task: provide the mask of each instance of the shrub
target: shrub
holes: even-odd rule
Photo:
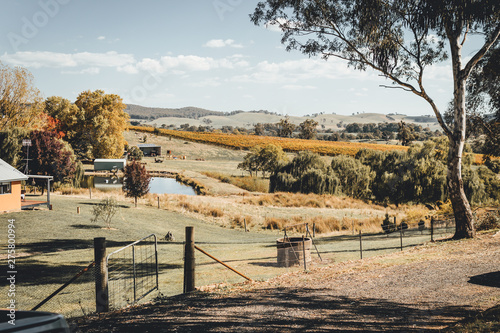
[[[112,197],[106,197],[93,207],[93,212],[92,210],[93,217],[91,220],[92,222],[96,222],[101,219],[106,225],[109,230],[110,228],[110,224],[113,217],[118,210],[116,199]]]
[[[500,228],[500,211],[495,211],[497,212],[490,212],[486,213],[483,217],[477,219],[476,226],[476,230],[478,231],[482,231],[496,229]]]

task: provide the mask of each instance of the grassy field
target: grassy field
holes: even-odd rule
[[[17,267],[16,298],[19,309],[30,309],[68,280],[93,260],[93,238],[106,237],[108,253],[154,232],[159,239],[160,292],[164,295],[182,294],[183,282],[183,250],[184,230],[186,226],[194,226],[196,243],[201,248],[255,280],[263,280],[301,267],[276,267],[276,239],[283,236],[282,232],[253,227],[249,233],[240,228],[223,227],[216,218],[211,221],[196,218],[187,212],[183,213],[142,205],[135,209],[129,200],[121,200],[118,214],[114,218],[109,229],[91,222],[92,208],[102,196],[110,194],[94,193],[93,200],[83,197],[53,195],[53,210],[39,210],[16,212],[0,215],[1,223],[5,227],[9,219],[15,219]],[[86,274],[45,305],[40,310],[60,312],[68,316],[75,316],[94,311],[93,277],[91,272]],[[313,265],[318,266],[330,264],[334,262],[359,259],[359,237],[346,234],[332,234],[317,238],[316,244],[322,260],[313,252]],[[201,254],[197,253],[196,286],[242,282],[242,278]],[[366,235],[363,244],[364,258],[399,250],[400,240],[398,236]],[[404,239],[404,248],[428,241],[429,233],[417,234]],[[175,237],[175,242],[168,242],[162,239],[169,230]],[[303,231],[298,230],[288,235],[300,235]],[[4,296],[7,290],[4,286],[0,291]],[[151,298],[159,294],[152,293]],[[77,206],[81,213],[77,214]]]

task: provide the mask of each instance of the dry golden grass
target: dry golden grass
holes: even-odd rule
[[[220,180],[222,182],[231,184],[251,192],[267,193],[269,190],[269,181],[270,180],[256,177],[244,176],[233,176],[222,173],[216,172],[212,172],[208,171],[206,172],[201,172],[206,176]]]
[[[314,231],[319,234],[326,234],[347,231],[347,230],[357,232],[362,230],[365,232],[379,232],[381,229],[382,217],[374,217],[362,219],[357,219],[356,221],[345,218],[340,219],[333,217],[317,216],[306,218],[300,216],[296,216],[291,219],[288,219],[272,217],[266,218],[263,228],[273,230],[283,230],[286,226],[288,231],[295,232],[304,232],[305,228],[303,224],[307,224],[311,233]]]
[[[275,193],[256,196],[243,199],[242,202],[246,204],[262,206],[291,207],[329,208],[342,209],[346,208],[357,209],[371,209],[375,206],[361,200],[345,197],[330,195],[307,194],[297,193],[281,193]]]

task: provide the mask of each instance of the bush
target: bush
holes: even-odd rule
[[[500,211],[495,211],[497,212],[489,212],[485,214],[482,218],[478,218],[477,220],[476,229],[478,231],[482,231],[495,229],[499,229],[500,227]]]
[[[93,211],[92,213],[94,217],[90,220],[93,222],[98,222],[98,220],[102,220],[106,225],[109,230],[110,228],[110,224],[113,217],[118,210],[116,199],[112,197],[106,197],[93,207]]]

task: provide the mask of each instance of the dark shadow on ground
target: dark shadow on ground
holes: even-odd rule
[[[97,202],[80,202],[77,204],[82,205],[95,206],[99,203]],[[126,205],[122,205],[118,204],[117,207],[122,208],[130,208],[133,206]]]
[[[17,266],[17,278],[16,283],[19,287],[32,285],[41,287],[42,289],[44,285],[62,285],[67,282],[82,270],[90,264],[90,262],[79,262],[74,265],[56,265],[43,261],[27,259],[18,262],[20,263]],[[80,284],[95,281],[94,274],[94,268],[92,268],[79,277],[72,284]],[[160,275],[164,271],[182,268],[182,265],[165,263],[166,264],[159,264],[158,267]],[[139,273],[143,271],[140,264],[135,267]],[[56,288],[47,289],[47,295],[54,291]],[[129,260],[127,268],[131,271],[131,260]],[[147,274],[151,274],[152,270],[149,270]]]
[[[474,276],[470,278],[468,282],[474,284],[485,286],[492,287],[500,288],[500,271],[488,273],[483,274]]]
[[[330,295],[333,291],[321,289],[304,289],[280,288],[256,290],[233,296],[220,297],[199,293],[187,296],[182,295],[164,299],[161,303],[132,308],[101,316],[94,315],[90,317],[71,320],[75,332],[239,332],[342,332],[350,331],[365,332],[438,332],[441,327],[449,325],[465,317],[477,314],[466,307],[448,306],[442,304],[426,304],[418,307],[407,304],[403,304],[381,299],[361,299]]]
[[[79,224],[75,224],[70,226],[73,228],[78,229],[101,229],[102,227],[103,226],[95,225],[91,225]]]

